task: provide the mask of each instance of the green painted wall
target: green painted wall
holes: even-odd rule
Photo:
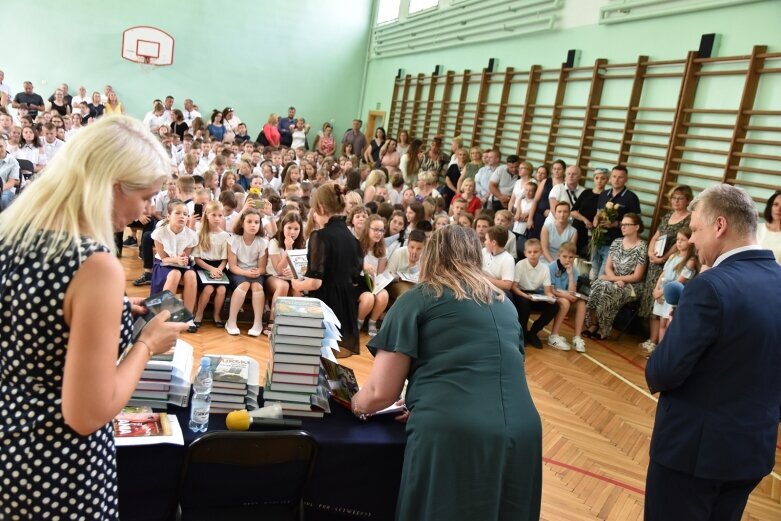
[[[580,65],[592,65],[597,58],[605,58],[612,63],[635,62],[638,55],[646,54],[653,60],[684,59],[688,50],[698,49],[701,34],[714,32],[722,35],[717,55],[725,56],[750,54],[753,45],[766,44],[771,52],[781,51],[781,32],[777,29],[781,16],[781,2],[774,0],[648,20],[610,25],[591,25],[571,28],[471,45],[466,45],[425,53],[371,60],[369,64],[363,113],[375,109],[389,111],[393,85],[398,69],[403,68],[406,74],[416,75],[419,71],[429,75],[436,65],[443,65],[445,70],[461,71],[468,69],[479,71],[486,67],[489,58],[498,58],[498,71],[512,66],[517,70],[527,70],[531,65],[538,64],[546,68],[558,68],[565,59],[567,49],[581,49]],[[566,0],[565,9],[577,10],[585,8],[575,3],[583,0]],[[606,92],[603,101],[608,105],[610,93]],[[599,9],[595,2],[590,2],[594,9]],[[715,91],[715,100],[720,95]]]
[[[234,107],[239,118],[248,123],[253,137],[271,112],[284,113],[292,103],[316,130],[327,120],[335,120],[337,133],[343,132],[358,114],[371,16],[371,1],[309,0],[132,0],[78,0],[69,3],[58,0],[2,0],[3,13],[25,13],[23,17],[6,18],[2,24],[4,50],[0,68],[5,71],[6,80],[17,93],[26,79],[33,81],[36,91],[47,98],[61,81],[69,83],[73,95],[79,85],[101,91],[106,83],[112,84],[131,115],[142,117],[150,109],[152,99],[172,94],[180,108],[185,97],[192,97],[206,117],[213,108]],[[175,37],[175,65],[146,71],[120,57],[122,30],[137,25],[157,26]]]

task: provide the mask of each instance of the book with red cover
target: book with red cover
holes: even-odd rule
[[[112,421],[114,433],[114,437],[135,437],[158,436],[171,436],[171,431],[168,418],[166,413],[156,413],[147,407],[125,407]]]

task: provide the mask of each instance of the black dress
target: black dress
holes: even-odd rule
[[[599,194],[594,193],[592,189],[586,189],[580,195],[573,206],[571,211],[578,211],[584,217],[593,222],[594,217],[596,216],[599,196]],[[577,250],[578,254],[585,257],[589,257],[588,252],[590,235],[589,231],[584,223],[577,219],[573,219],[572,225],[578,233]]]
[[[333,216],[323,229],[312,232],[308,244],[308,265],[306,277],[322,280],[322,286],[317,290],[310,292],[309,296],[320,299],[332,309],[341,323],[342,340],[340,346],[356,354],[360,352],[359,333],[357,326],[358,314],[354,288],[359,278],[363,263],[363,255],[359,242],[348,229],[344,216]]]
[[[538,202],[533,219],[534,227],[530,230],[527,231],[528,238],[533,238],[540,239],[541,231],[546,219],[545,212],[546,210],[550,210],[549,194],[553,186],[553,182],[552,178],[547,178],[544,183],[544,186],[541,198]]]
[[[90,239],[85,238],[56,259],[45,261],[46,236],[34,247],[22,252],[16,247],[0,246],[0,323],[3,331],[0,340],[0,458],[0,519],[68,519],[115,520],[119,518],[117,503],[117,475],[114,440],[110,422],[89,436],[80,436],[65,423],[61,409],[63,376],[69,329],[62,314],[65,292],[82,263],[93,253],[109,251]],[[125,299],[120,336],[120,347],[126,347],[131,341],[132,325],[129,300]]]

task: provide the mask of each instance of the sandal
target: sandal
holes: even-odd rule
[[[271,336],[271,335],[273,331],[274,323],[273,321],[268,321],[270,322],[267,322],[263,330],[263,335],[267,336]]]

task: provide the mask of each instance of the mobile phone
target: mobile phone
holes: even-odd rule
[[[193,319],[192,313],[184,307],[183,302],[170,291],[166,290],[151,296],[143,302],[149,312],[144,317],[137,317],[133,327],[133,340],[137,339],[143,329],[152,318],[163,310],[168,310],[171,314],[168,321],[175,322],[187,322]]]
[[[194,206],[194,215],[199,217],[203,215],[204,205],[200,203],[195,203]]]

